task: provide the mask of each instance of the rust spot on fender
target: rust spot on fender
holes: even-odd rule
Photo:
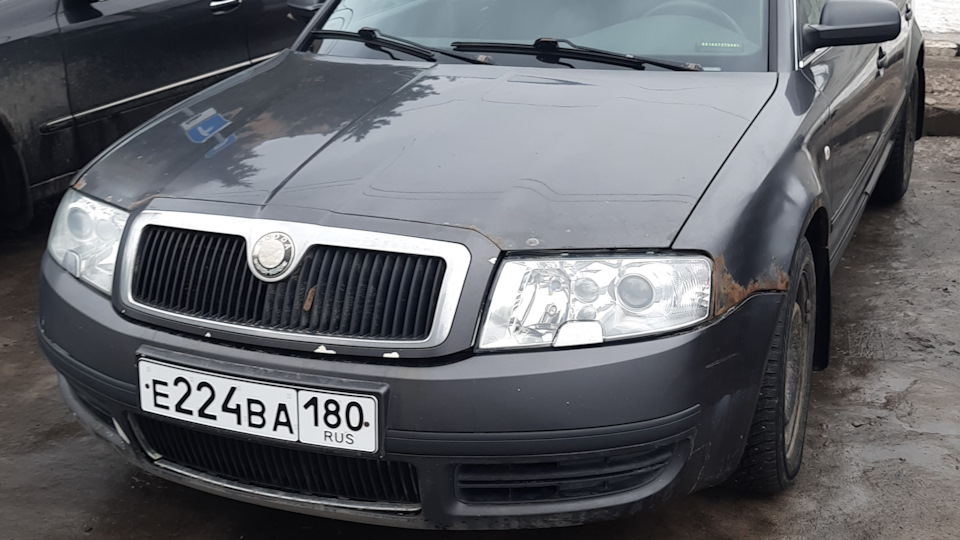
[[[726,265],[724,255],[719,255],[714,262],[714,282],[716,286],[715,301],[715,315],[722,315],[755,293],[763,291],[788,291],[790,286],[790,279],[788,273],[782,268],[773,263],[764,274],[757,277],[745,285],[737,281],[729,272]]]

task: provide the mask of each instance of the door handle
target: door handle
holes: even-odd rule
[[[230,12],[240,7],[242,0],[211,0],[209,5],[211,12],[217,15]]]
[[[881,47],[878,53],[877,67],[881,72],[886,69],[889,65],[889,56],[885,50]]]
[[[908,3],[909,4],[906,4],[904,13],[906,21],[911,21],[913,17],[913,11],[912,6]]]

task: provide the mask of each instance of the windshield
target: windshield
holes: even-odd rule
[[[538,38],[568,39],[579,46],[659,59],[700,64],[707,71],[768,71],[768,0],[340,0],[322,26],[323,30],[357,31],[365,27],[434,48],[449,48],[453,42],[487,42],[531,44]],[[326,54],[380,58],[385,54],[355,42],[327,40],[319,52]],[[537,61],[536,56],[498,53],[490,56],[499,65],[551,65]],[[614,66],[571,60],[554,66],[601,69],[621,69]]]

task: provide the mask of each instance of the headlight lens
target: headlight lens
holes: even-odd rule
[[[703,256],[648,256],[614,257],[566,257],[535,259],[509,259],[502,264],[481,330],[479,345],[481,349],[582,345],[667,332],[697,324],[709,316],[713,261]]]
[[[114,270],[118,253],[120,240],[129,214],[114,207],[85,196],[72,189],[67,191],[60,205],[53,223],[48,243],[48,250],[52,257],[70,273],[109,295],[112,289]]]

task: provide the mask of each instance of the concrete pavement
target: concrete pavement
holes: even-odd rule
[[[927,52],[926,62],[927,86],[925,132],[930,135],[941,136],[960,136],[960,34],[927,34],[926,38]]]

